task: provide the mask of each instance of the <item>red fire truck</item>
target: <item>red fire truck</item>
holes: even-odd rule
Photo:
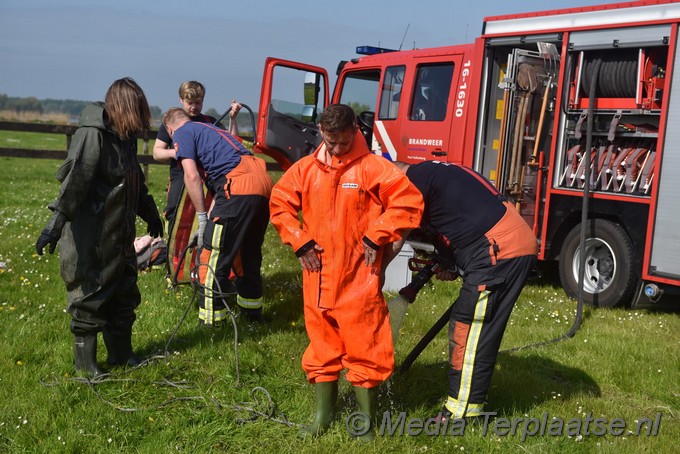
[[[585,254],[583,286],[584,301],[596,306],[634,305],[643,293],[653,300],[680,289],[680,197],[680,58],[679,49],[680,1],[641,1],[490,17],[485,18],[481,36],[471,44],[402,51],[365,47],[357,48],[357,54],[370,54],[339,63],[335,88],[331,97],[327,72],[319,67],[270,57],[265,64],[255,150],[272,156],[284,169],[321,143],[314,119],[330,101],[349,104],[359,113],[360,127],[372,151],[387,158],[409,162],[439,160],[468,165],[483,174],[516,205],[540,241],[540,260],[558,260],[561,283],[569,296],[578,295],[581,253]]]

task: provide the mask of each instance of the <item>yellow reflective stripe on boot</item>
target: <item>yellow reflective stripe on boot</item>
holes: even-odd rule
[[[237,295],[237,304],[241,307],[251,309],[257,309],[263,306],[262,298],[247,298]]]
[[[216,322],[222,321],[226,319],[228,314],[227,309],[221,309],[216,311],[212,310],[207,310],[199,307],[199,319],[203,321],[207,324],[212,324]]]
[[[489,291],[484,289],[480,294],[470,328],[467,341],[464,355],[463,366],[461,370],[460,384],[458,394],[458,400],[449,396],[445,406],[452,414],[452,418],[462,418],[467,415],[471,416],[475,416],[472,412],[474,407],[482,405],[483,404],[472,404],[468,403],[472,384],[472,377],[474,369],[474,363],[488,303]],[[481,411],[481,407],[477,412]]]
[[[445,405],[446,409],[452,413],[451,419],[461,418],[465,416],[471,417],[480,416],[484,407],[484,404],[478,403],[468,403],[462,402],[449,396]],[[456,415],[453,410],[458,409],[465,409],[467,406],[467,409],[463,411],[462,416]]]
[[[199,309],[199,319],[208,324],[212,324],[215,321],[226,319],[227,314],[226,309],[214,311],[214,297],[213,288],[215,281],[215,276],[214,272],[219,256],[220,251],[219,247],[223,226],[215,223],[210,244],[213,246],[209,256],[206,272],[206,277],[204,285],[204,307]],[[202,263],[201,266],[207,266]]]

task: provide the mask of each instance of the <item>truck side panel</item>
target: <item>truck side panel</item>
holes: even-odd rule
[[[677,51],[678,38],[676,33],[676,44],[671,85],[674,89],[670,92],[666,123],[669,127],[665,131],[661,169],[658,184],[658,195],[653,228],[654,232],[648,271],[650,275],[663,277],[680,278],[680,214],[680,202],[677,197],[680,192],[680,127],[680,66],[680,55]]]

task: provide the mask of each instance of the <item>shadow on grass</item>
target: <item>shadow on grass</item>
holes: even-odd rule
[[[235,296],[227,296],[227,302],[235,317],[236,328],[239,341],[257,341],[276,332],[292,330],[292,325],[296,324],[304,329],[302,318],[303,310],[301,280],[299,273],[287,272],[283,272],[268,276],[264,284],[264,305],[263,309],[264,323],[255,323],[250,321],[240,313],[235,301]],[[183,311],[186,311],[186,318],[177,320],[178,325],[174,327],[172,331],[177,330],[177,334],[173,338],[163,339],[147,344],[139,354],[151,354],[164,353],[168,340],[172,350],[188,350],[223,337],[225,342],[233,341],[234,327],[230,316],[221,327],[206,328],[198,325],[198,307],[197,296],[191,292],[191,296],[183,302]]]
[[[500,353],[498,359],[484,411],[497,412],[499,416],[507,416],[519,413],[527,413],[531,415],[533,409],[548,401],[558,398],[563,400],[579,396],[599,397],[601,393],[599,386],[592,378],[581,369],[565,366],[541,355],[518,356],[514,354]],[[415,362],[405,373],[392,377],[388,386],[392,410],[411,412],[415,412],[424,407],[430,408],[431,414],[426,416],[433,416],[440,411],[448,392],[448,364],[444,362],[429,364],[422,364]]]

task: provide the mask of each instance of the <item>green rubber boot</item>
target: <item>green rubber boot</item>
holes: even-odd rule
[[[107,364],[114,366],[122,366],[137,367],[144,361],[133,352],[131,340],[131,330],[116,330],[105,327],[103,331],[103,339],[108,353]]]
[[[316,410],[312,424],[301,428],[298,433],[298,437],[302,438],[319,436],[325,432],[330,426],[333,421],[338,392],[338,381],[332,381],[330,382],[321,382],[314,385],[316,405]]]
[[[358,406],[358,411],[366,416],[364,423],[354,427],[354,432],[357,439],[364,442],[371,442],[375,440],[375,427],[374,429],[377,406],[377,397],[378,387],[368,388],[358,387],[354,387],[356,397]]]

